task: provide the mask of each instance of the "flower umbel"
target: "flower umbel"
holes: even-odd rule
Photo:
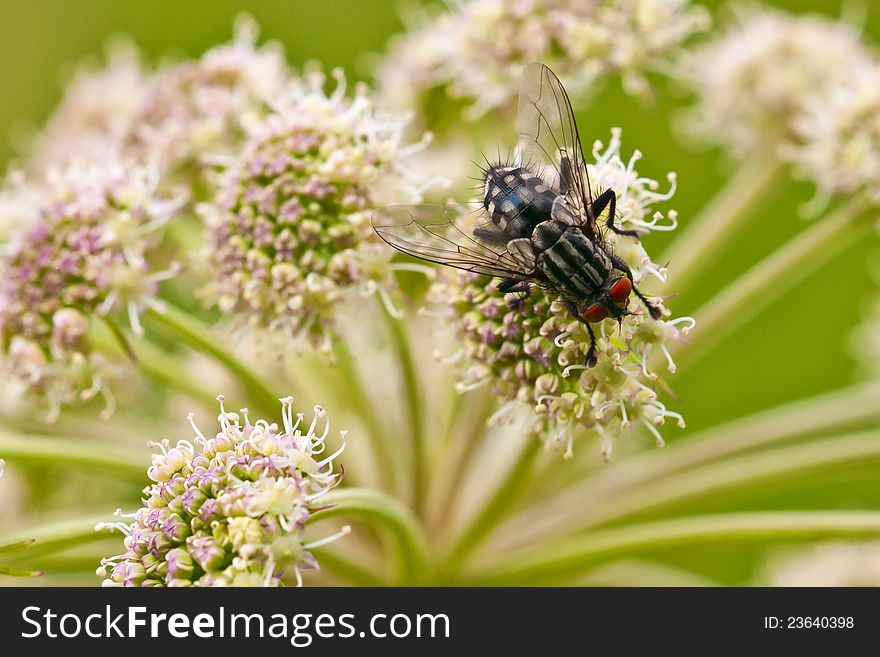
[[[121,143],[133,128],[135,116],[145,99],[149,78],[142,68],[137,48],[129,41],[117,41],[109,45],[106,66],[96,67],[89,62],[80,66],[66,88],[63,99],[35,144],[28,167],[29,174],[42,178],[48,168],[62,166],[74,161],[88,161],[97,162],[118,155]]]
[[[337,70],[335,91],[325,95],[323,74],[315,72],[302,79],[288,97],[277,104],[275,112],[253,127],[242,155],[223,172],[215,201],[199,206],[207,228],[208,259],[213,271],[212,293],[220,309],[253,326],[278,330],[329,349],[335,305],[347,287],[358,286],[366,294],[378,291],[390,307],[386,289],[393,284],[389,253],[379,245],[369,222],[370,210],[377,205],[418,201],[426,181],[412,174],[401,161],[414,147],[402,145],[403,119],[377,111],[361,85],[353,98],[346,97],[344,76]]]
[[[801,116],[813,106],[824,106],[835,89],[845,87],[865,69],[874,66],[873,57],[855,29],[845,24],[810,15],[796,16],[777,11],[749,10],[742,13],[735,24],[719,37],[685,56],[679,72],[698,93],[698,103],[690,115],[689,127],[707,139],[724,144],[741,156],[756,148],[777,148],[795,138],[795,128]]]
[[[154,483],[144,489],[144,506],[132,515],[132,524],[112,523],[125,534],[125,553],[103,560],[97,574],[105,577],[104,586],[278,586],[302,583],[301,571],[318,567],[304,539],[305,525],[312,513],[320,508],[320,498],[340,482],[341,472],[334,472],[334,462],[344,449],[345,431],[340,432],[344,444],[332,454],[324,455],[331,425],[323,408],[315,406],[313,419],[307,426],[304,414],[294,415],[292,396],[282,399],[282,426],[262,420],[251,423],[246,408],[237,413],[225,411],[223,395],[218,396],[220,431],[212,438],[205,437],[189,415],[195,435],[192,441],[181,440],[172,446],[166,439],[155,445],[162,451],[155,455],[147,474]],[[333,539],[349,533],[346,526]],[[324,545],[328,539],[321,539],[315,543]]]
[[[135,333],[141,334],[139,315],[147,306],[155,306],[158,283],[169,273],[152,271],[147,261],[156,231],[170,219],[182,202],[182,197],[161,198],[155,197],[156,173],[148,168],[72,164],[66,168],[50,171],[39,191],[41,199],[35,221],[17,232],[3,261],[3,281],[0,287],[0,327],[7,371],[32,391],[43,394],[49,402],[51,417],[57,415],[61,405],[103,393],[110,401],[106,378],[112,373],[103,357],[92,350],[88,337],[90,317],[121,310]]]
[[[240,16],[236,24],[234,41],[210,49],[197,60],[187,60],[157,73],[142,93],[143,100],[135,115],[125,142],[125,151],[141,161],[158,161],[164,171],[184,164],[201,155],[224,153],[239,145],[244,135],[243,122],[268,111],[267,101],[283,93],[289,76],[282,49],[276,44],[268,44],[258,49],[256,45],[258,30],[254,21],[246,16]]]
[[[694,324],[691,318],[653,320],[644,308],[624,317],[619,324],[610,319],[594,326],[598,340],[598,365],[587,368],[585,361],[590,342],[585,326],[576,320],[554,294],[535,287],[527,299],[510,304],[496,289],[496,281],[471,274],[449,274],[433,288],[432,295],[439,302],[451,306],[458,337],[463,344],[468,364],[459,388],[465,389],[488,384],[503,402],[525,402],[535,410],[533,430],[550,447],[561,448],[570,457],[576,429],[593,429],[603,440],[603,456],[610,457],[613,437],[634,425],[643,425],[663,444],[658,428],[668,417],[685,426],[680,414],[667,410],[652,387],[658,375],[650,369],[651,352],[661,353],[670,373],[676,370],[666,344],[681,340]],[[607,148],[597,141],[593,151],[594,163],[588,166],[591,179],[600,188],[613,188],[618,195],[621,225],[642,231],[674,229],[677,220],[674,211],[665,216],[651,211],[652,204],[669,199],[674,192],[674,175],[670,174],[671,187],[666,193],[658,192],[657,182],[639,176],[634,167],[641,154],[636,152],[627,163],[620,159],[620,130],[614,130]],[[611,249],[631,266],[636,284],[642,284],[650,275],[665,281],[666,270],[651,261],[638,239],[606,234]],[[670,315],[660,298],[651,300],[666,316]]]
[[[815,181],[820,195],[827,198],[835,194],[863,193],[874,203],[880,202],[880,65],[862,67],[852,73],[855,78],[837,88],[820,103],[811,104],[795,124],[797,143],[786,154],[807,178]]]
[[[567,81],[572,91],[580,92],[599,77],[615,72],[620,73],[628,90],[635,93],[647,93],[646,71],[659,69],[677,50],[685,39],[708,24],[708,16],[703,8],[693,6],[686,0],[472,0],[450,4],[450,11],[413,30],[394,45],[391,56],[378,73],[383,95],[404,107],[413,107],[414,92],[425,92],[434,87],[444,86],[452,97],[465,99],[472,104],[471,117],[478,117],[491,108],[503,106],[516,96],[524,66],[534,60],[541,60]]]

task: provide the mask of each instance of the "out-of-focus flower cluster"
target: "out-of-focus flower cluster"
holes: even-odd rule
[[[38,218],[40,202],[36,190],[26,183],[25,176],[20,172],[13,172],[4,183],[0,191],[0,256],[5,255],[9,250],[9,245],[13,235],[33,225]]]
[[[703,8],[693,6],[685,0],[471,0],[450,4],[449,12],[417,26],[393,45],[392,52],[378,73],[383,96],[397,107],[414,108],[420,104],[418,96],[436,87],[444,87],[451,97],[465,99],[472,104],[470,117],[478,117],[489,109],[508,104],[518,92],[523,67],[531,61],[541,60],[566,81],[570,91],[580,92],[599,77],[611,73],[620,73],[628,90],[639,94],[647,91],[646,71],[659,69],[674,55],[688,37],[708,26],[708,15]]]
[[[865,45],[857,30],[843,23],[809,15],[791,15],[784,12],[750,7],[741,11],[735,23],[714,39],[684,56],[680,68],[681,77],[695,89],[698,95],[698,103],[689,116],[689,128],[712,141],[720,143],[742,156],[754,150],[776,149],[814,137],[813,121],[825,122],[825,129],[832,129],[845,117],[831,110],[831,103],[840,93],[847,94],[870,71],[876,81],[876,58]],[[812,121],[804,118],[816,114]]]
[[[407,169],[403,159],[424,144],[402,144],[403,119],[377,111],[361,85],[353,97],[345,97],[345,80],[337,70],[335,91],[324,92],[325,76],[315,71],[292,85],[291,93],[275,104],[273,113],[250,128],[249,138],[240,157],[231,161],[218,181],[218,191],[213,201],[199,206],[207,231],[207,257],[213,272],[212,294],[223,313],[232,313],[239,322],[280,331],[295,337],[307,337],[313,344],[329,348],[335,307],[346,288],[357,286],[365,295],[377,290],[393,311],[387,291],[393,283],[390,249],[381,247],[369,221],[371,209],[381,204],[417,202],[429,181]]]
[[[267,113],[269,101],[283,93],[290,78],[281,47],[272,43],[256,48],[257,27],[251,18],[239,17],[233,42],[210,49],[197,60],[185,61],[157,73],[142,92],[143,99],[133,114],[131,124],[123,144],[124,150],[142,161],[157,160],[165,169],[174,168],[202,156],[220,154],[236,149],[244,136],[244,122]]]
[[[92,351],[89,338],[90,321],[96,316],[107,317],[120,310],[136,334],[140,332],[139,314],[149,306],[154,306],[158,282],[169,273],[152,271],[146,258],[154,242],[155,231],[168,221],[183,202],[183,197],[157,197],[154,190],[158,181],[156,172],[147,168],[114,166],[73,165],[50,171],[40,189],[41,196],[33,221],[16,232],[2,262],[2,282],[0,286],[0,329],[7,373],[48,400],[51,417],[56,415],[61,405],[103,393],[110,401],[106,378],[110,372],[104,357]]]
[[[133,515],[131,524],[120,522],[111,524],[125,533],[125,551],[117,556],[103,559],[97,575],[106,577],[104,586],[278,586],[302,583],[301,571],[318,567],[309,549],[348,533],[347,526],[336,535],[309,544],[304,541],[305,524],[321,504],[320,498],[339,483],[341,474],[334,472],[334,461],[344,449],[344,445],[330,455],[324,456],[330,425],[325,412],[318,406],[308,427],[303,413],[294,415],[292,397],[282,399],[282,426],[260,419],[252,424],[245,409],[238,413],[226,412],[220,395],[220,431],[211,439],[202,434],[190,415],[195,436],[192,441],[180,440],[172,447],[167,440],[161,442],[147,474],[154,483],[144,489],[144,505]]]
[[[151,251],[168,219],[185,203],[214,198],[202,206],[216,304],[240,323],[306,335],[315,343],[328,345],[335,305],[345,288],[355,286],[366,294],[378,290],[387,306],[394,309],[388,291],[394,284],[390,250],[380,247],[367,219],[372,206],[419,201],[428,178],[414,174],[401,160],[425,144],[402,145],[403,117],[378,112],[362,86],[349,99],[340,73],[335,91],[325,94],[322,73],[293,76],[278,45],[256,46],[257,31],[252,19],[240,18],[232,43],[217,46],[199,57],[145,71],[135,48],[125,43],[112,49],[105,68],[80,67],[22,170],[11,176],[0,194],[0,236],[15,240],[3,245],[4,267],[0,316],[5,369],[30,390],[48,398],[53,417],[62,404],[108,392],[107,379],[116,371],[91,346],[87,335],[91,317],[122,309],[135,333],[141,333],[139,314],[153,302],[162,273],[153,271],[153,262],[167,262],[169,254]]]
[[[72,160],[100,162],[109,159],[159,165],[164,173],[169,173],[193,160],[234,148],[243,136],[242,122],[267,110],[267,101],[283,92],[289,76],[282,50],[275,43],[256,48],[257,29],[252,19],[243,16],[237,21],[234,41],[209,50],[196,60],[187,60],[164,67],[153,73],[143,70],[135,47],[122,42],[111,49],[106,67],[96,68],[92,65],[81,67],[65,91],[64,98],[37,142],[27,169],[38,177],[50,165],[64,165]]]
[[[72,160],[97,162],[118,157],[121,143],[133,129],[133,118],[145,99],[149,76],[143,68],[137,48],[129,41],[117,41],[109,46],[106,66],[97,66],[92,60],[80,65],[65,89],[63,98],[35,143],[26,169],[32,177],[41,178],[49,168],[67,165]]]
[[[666,345],[682,339],[694,324],[691,318],[653,320],[643,307],[624,317],[619,325],[612,319],[593,326],[598,340],[598,364],[591,368],[584,365],[590,341],[585,325],[574,319],[561,301],[537,286],[526,299],[512,302],[516,294],[505,299],[496,288],[497,281],[467,273],[444,274],[430,292],[435,302],[449,307],[467,363],[460,385],[461,390],[488,384],[501,401],[525,403],[534,409],[533,431],[550,447],[563,449],[569,457],[577,430],[590,429],[601,435],[603,456],[610,457],[614,438],[633,425],[644,425],[662,445],[662,438],[657,428],[671,417],[684,427],[682,416],[665,408],[652,386],[658,376],[652,370],[652,354],[661,356],[669,373],[676,370]],[[613,188],[617,194],[621,226],[642,231],[674,229],[677,220],[674,211],[665,216],[651,209],[655,203],[668,200],[674,192],[674,174],[670,174],[671,188],[663,194],[656,181],[639,176],[634,167],[641,154],[637,152],[625,163],[620,157],[620,130],[614,130],[608,146],[597,142],[593,149],[594,163],[588,165],[590,177],[599,188]],[[637,286],[651,275],[665,281],[666,269],[653,263],[638,240],[608,233],[609,246],[631,267]],[[668,317],[660,299],[651,300]]]
[[[827,197],[837,194],[851,194],[862,192],[874,203],[880,202],[880,63],[872,66],[863,66],[852,71],[853,79],[845,86],[837,88],[819,102],[811,103],[795,124],[798,140],[787,154],[806,177],[816,182],[820,195]]]

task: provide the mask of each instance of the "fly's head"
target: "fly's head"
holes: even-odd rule
[[[631,280],[626,276],[620,276],[609,280],[581,313],[582,318],[590,323],[598,323],[610,317],[619,321],[628,314],[627,307],[628,300],[633,288]]]

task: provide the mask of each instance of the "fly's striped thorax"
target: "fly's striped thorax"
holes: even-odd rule
[[[537,225],[532,239],[537,256],[536,261],[539,269],[552,281],[555,287],[567,298],[577,300],[591,297],[606,283],[613,270],[613,265],[605,252],[584,235],[579,227],[569,225],[557,220],[550,220]]]
[[[537,224],[549,218],[553,203],[559,195],[549,188],[544,180],[524,167],[504,166],[493,166],[487,170],[484,179],[483,205],[494,224],[503,230],[507,239],[530,237],[532,231]]]

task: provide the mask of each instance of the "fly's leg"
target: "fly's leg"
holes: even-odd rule
[[[609,209],[608,219],[606,221],[606,227],[613,232],[619,235],[634,237],[639,238],[639,233],[634,230],[622,229],[617,227],[614,222],[616,214],[616,195],[613,189],[608,189],[597,197],[592,204],[590,209],[593,218],[597,219],[607,206]]]
[[[511,278],[505,278],[498,284],[497,288],[502,294],[513,293],[518,296],[508,302],[508,306],[512,308],[516,307],[523,303],[529,296],[531,292],[531,285],[528,281],[524,281]]]
[[[614,254],[608,254],[614,267],[620,271],[622,271],[631,282],[633,291],[646,307],[651,317],[656,320],[661,318],[662,314],[661,310],[650,302],[647,298],[635,285],[631,270],[627,264],[618,256]]]
[[[570,301],[564,301],[565,304],[570,313],[580,322],[586,326],[590,339],[590,346],[586,356],[585,363],[587,367],[594,367],[597,363],[597,355],[596,357],[597,347],[596,338],[593,330],[589,322],[586,321],[579,313],[576,304]]]

